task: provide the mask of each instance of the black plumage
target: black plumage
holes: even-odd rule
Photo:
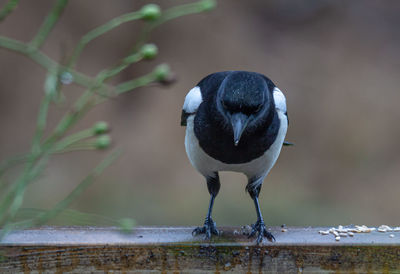
[[[258,243],[265,237],[274,241],[273,236],[266,230],[258,203],[258,197],[263,180],[278,157],[287,126],[287,116],[285,98],[281,92],[270,79],[260,73],[241,71],[225,71],[211,74],[200,81],[186,98],[181,118],[181,125],[188,126],[185,144],[189,158],[194,166],[205,176],[211,197],[209,209],[204,226],[196,229],[194,233],[205,233],[208,238],[213,234],[217,234],[218,231],[211,217],[211,213],[214,201],[219,191],[220,185],[218,171],[227,170],[236,171],[245,173],[249,180],[246,188],[254,201],[257,213],[257,221],[253,226],[252,235],[258,233]],[[265,168],[262,166],[265,161]],[[276,98],[280,102],[275,102]]]

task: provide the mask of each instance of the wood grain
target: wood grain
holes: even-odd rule
[[[351,271],[358,272],[393,272],[400,271],[400,232],[390,233],[376,232],[357,234],[353,237],[342,238],[338,243],[332,235],[321,236],[318,231],[325,228],[287,228],[287,232],[282,232],[280,228],[270,229],[278,241],[274,243],[266,242],[259,246],[255,244],[254,239],[248,239],[240,227],[222,227],[223,234],[207,242],[202,236],[192,237],[192,227],[138,227],[128,234],[121,232],[116,228],[72,227],[42,227],[44,228],[14,231],[4,238],[0,244],[2,259],[0,266],[0,273],[31,272],[53,272],[60,273],[105,272],[109,271],[142,273],[151,271],[172,273],[217,272],[229,271],[254,273],[283,272],[287,273]],[[392,233],[396,237],[388,237]]]

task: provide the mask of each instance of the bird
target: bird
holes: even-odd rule
[[[185,149],[190,162],[197,171],[205,177],[210,198],[209,205],[204,225],[193,230],[193,235],[204,234],[206,239],[210,239],[212,235],[220,235],[212,216],[212,211],[215,199],[219,192],[220,186],[219,171],[230,171],[242,173],[247,176],[247,184],[245,188],[254,202],[257,215],[257,221],[251,227],[249,238],[256,236],[258,245],[266,238],[271,242],[275,241],[275,237],[268,231],[261,212],[258,198],[264,180],[277,160],[283,145],[292,145],[285,141],[288,125],[288,119],[285,96],[279,88],[267,77],[257,72],[241,71],[223,71],[210,74],[204,78],[187,93],[184,102],[181,115],[181,125],[186,126],[185,143]]]

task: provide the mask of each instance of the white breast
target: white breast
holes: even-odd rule
[[[196,137],[193,129],[194,123],[194,114],[187,118],[187,124],[185,142],[185,146],[188,157],[192,165],[204,176],[209,176],[216,171],[231,171],[244,173],[249,178],[259,178],[256,184],[261,184],[263,180],[267,175],[275,163],[279,155],[287,130],[287,118],[283,111],[279,109],[276,109],[280,122],[280,128],[276,139],[269,149],[260,157],[253,160],[247,163],[237,164],[227,164],[213,158],[206,154],[200,146],[197,137]]]

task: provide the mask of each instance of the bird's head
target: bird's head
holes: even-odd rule
[[[268,85],[264,79],[260,74],[248,72],[237,71],[227,76],[220,85],[217,95],[217,100],[216,104],[217,110],[224,118],[227,127],[232,129],[234,146],[237,146],[244,132],[255,130],[259,125],[269,114],[273,109],[271,105],[273,101],[272,97],[268,89]]]

